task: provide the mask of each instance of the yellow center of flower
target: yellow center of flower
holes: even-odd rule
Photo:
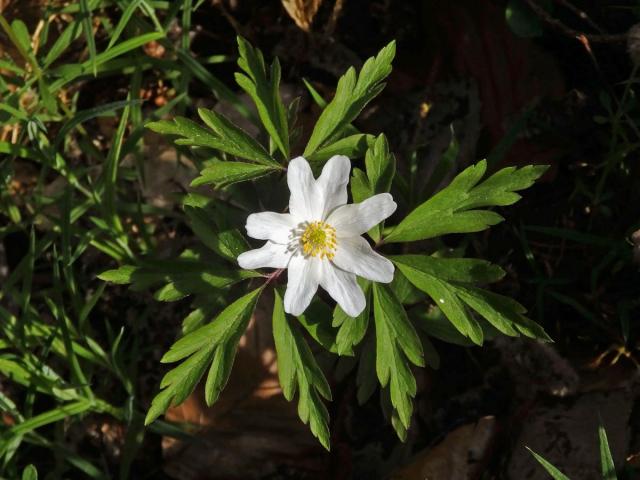
[[[323,221],[317,221],[309,223],[300,238],[304,254],[315,257],[333,259],[336,247],[336,232],[335,228]]]

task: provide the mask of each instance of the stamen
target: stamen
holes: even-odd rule
[[[332,260],[334,256],[337,243],[335,228],[323,221],[315,221],[307,225],[300,239],[304,254],[315,257],[317,256],[321,259],[326,258]]]

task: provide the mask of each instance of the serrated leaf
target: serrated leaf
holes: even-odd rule
[[[345,137],[317,150],[306,158],[313,167],[317,168],[322,165],[330,158],[335,155],[344,155],[352,159],[360,158],[364,156],[369,146],[373,141],[375,137],[372,135],[359,133]]]
[[[146,123],[146,127],[160,134],[176,135],[183,138],[176,139],[175,143],[192,147],[203,147],[210,148],[261,164],[277,168],[281,168],[278,163],[273,160],[266,150],[248,135],[221,115],[212,111],[200,109],[199,112],[202,118],[210,128],[205,128],[192,120],[182,117],[175,117],[172,121],[164,120]]]
[[[365,335],[369,324],[370,310],[370,298],[371,286],[370,282],[359,279],[359,282],[363,288],[366,301],[366,306],[362,313],[354,318],[349,316],[337,305],[334,310],[332,323],[333,327],[340,326],[335,340],[336,350],[337,355],[353,355],[353,348],[359,344]]]
[[[156,299],[163,301],[174,301],[189,295],[198,294],[208,294],[214,290],[226,287],[245,279],[260,276],[255,272],[243,270],[231,270],[213,262],[211,258],[186,249],[178,259],[168,260],[147,260],[135,266],[127,265],[114,270],[106,271],[99,275],[100,279],[118,284],[131,284],[131,289],[135,291],[142,291],[154,286],[163,286],[155,295]]]
[[[445,342],[463,346],[473,346],[474,344],[470,339],[458,331],[440,309],[436,306],[431,308],[417,307],[412,309],[409,313],[414,324],[419,329],[431,337],[436,338]]]
[[[391,42],[379,52],[377,56],[370,58],[366,61],[358,75],[353,67],[349,68],[345,74],[339,79],[335,96],[322,112],[316,124],[303,154],[305,158],[311,155],[322,147],[338,139],[346,128],[360,113],[363,109],[384,87],[384,80],[392,70],[391,63],[395,55],[395,42]]]
[[[353,168],[350,184],[351,186],[351,191],[354,203],[359,203],[374,195],[373,189],[365,172],[358,168]]]
[[[447,282],[437,277],[419,269],[410,267],[403,263],[396,263],[397,266],[412,284],[429,295],[437,306],[444,312],[447,317],[460,332],[478,345],[482,345],[483,339],[483,335],[482,330],[476,320],[470,315],[462,301],[458,297],[453,286]]]
[[[401,255],[388,257],[398,265],[402,264],[404,268],[412,270],[417,270],[437,277],[443,280],[467,283],[492,283],[501,280],[505,274],[504,270],[498,266],[484,260],[467,258],[441,258],[425,255]]]
[[[385,136],[381,134],[372,142],[367,151],[365,157],[366,174],[368,181],[368,185],[370,194],[366,197],[381,193],[385,193],[389,191],[395,174],[395,157],[390,153],[388,143]],[[384,221],[383,221],[368,231],[368,235],[376,242],[380,240],[384,226]],[[359,180],[362,185],[355,186],[363,191],[357,193],[360,198],[365,192],[366,185],[363,180]]]
[[[241,270],[235,271],[217,267],[207,267],[203,265],[202,270],[193,272],[176,273],[169,275],[170,281],[162,287],[154,294],[154,298],[159,301],[171,302],[179,300],[190,295],[199,294],[207,295],[216,289],[224,288],[245,279],[253,277],[257,275],[249,271]]]
[[[210,370],[205,387],[205,398],[209,406],[213,403],[228,380],[239,339],[246,329],[262,289],[259,288],[238,299],[226,308],[211,322],[186,335],[175,343],[163,357],[161,361],[169,363],[186,359],[178,366],[168,372],[163,378],[160,385],[161,391],[155,396],[145,418],[146,426],[172,406],[180,404],[192,393],[208,366]]]
[[[227,307],[211,322],[197,329],[176,341],[164,355],[161,360],[162,363],[172,363],[183,359],[202,349],[207,345],[212,343],[215,345],[225,343],[234,336],[238,329],[237,327],[243,325],[250,318],[260,293],[262,289],[257,289],[239,298]]]
[[[259,116],[265,128],[285,158],[289,159],[289,135],[286,111],[281,99],[279,89],[281,71],[277,57],[272,64],[267,79],[267,72],[263,56],[260,50],[256,49],[243,38],[238,35],[237,39],[239,52],[238,66],[246,73],[236,73],[235,77],[238,84],[253,100],[257,108]]]
[[[396,164],[394,155],[390,153],[388,143],[385,135],[381,134],[375,140],[366,152],[365,161],[366,171],[369,181],[374,193],[383,193],[389,191],[394,177]]]
[[[209,184],[213,184],[219,187],[227,186],[236,183],[256,179],[280,170],[271,166],[260,165],[240,162],[216,162],[211,164],[200,172],[200,176],[194,179],[191,183],[192,186],[199,186]]]
[[[542,327],[530,319],[525,316],[526,310],[521,304],[510,298],[482,289],[476,287],[462,286],[458,286],[456,290],[461,299],[470,307],[484,318],[499,331],[507,335],[513,336],[517,336],[521,334],[528,337],[546,341],[552,341]]]
[[[376,371],[376,343],[373,335],[369,335],[364,340],[359,359],[358,367],[356,375],[357,395],[358,404],[362,405],[372,396],[376,389],[378,382]]]
[[[312,432],[325,448],[329,451],[329,430],[328,426],[329,416],[321,397],[331,401],[330,388],[312,353],[296,325],[285,315],[282,297],[276,289],[275,294],[273,313],[273,332],[278,362],[278,373],[284,396],[290,401],[297,390],[299,396],[298,413],[302,421],[310,426]]]
[[[204,244],[219,255],[235,264],[238,256],[239,255],[250,248],[242,234],[236,229],[231,229],[219,231],[214,225],[207,209],[203,208],[185,205],[184,209],[189,219],[189,224],[193,231]]]
[[[473,283],[484,283],[497,281],[503,277],[504,273],[502,269],[484,260],[455,258],[438,258],[422,255],[403,255],[390,258],[413,285],[428,294],[456,328],[461,333],[480,346],[483,342],[484,334],[481,326],[471,314],[469,308],[476,312],[502,333],[511,336],[523,335],[548,341],[550,339],[541,327],[523,315],[527,310],[514,300],[474,286]]]
[[[305,311],[305,312],[297,317],[299,322],[316,342],[328,351],[335,353],[337,352],[336,343],[336,338],[337,332],[327,320],[331,314],[331,310],[325,303],[316,298]]]
[[[425,294],[414,286],[399,269],[396,269],[393,280],[389,285],[400,302],[404,305],[409,305],[417,303],[425,299],[426,298]]]
[[[212,130],[232,148],[235,152],[241,152],[234,155],[260,163],[277,167],[280,166],[264,148],[264,147],[246,132],[234,124],[222,114],[215,111],[202,108],[198,108],[198,113],[200,117],[211,130]]]
[[[518,169],[509,166],[497,172],[483,182],[479,183],[486,170],[486,161],[482,161],[469,167],[455,177],[451,184],[412,211],[385,239],[386,242],[407,242],[427,239],[446,234],[478,232],[503,221],[503,217],[496,213],[488,210],[480,210],[477,208],[510,205],[522,198],[515,192],[530,187],[546,170],[548,166],[528,166]]]
[[[373,283],[373,295],[374,315],[376,330],[376,371],[380,384],[384,387],[388,386],[392,405],[397,412],[400,420],[405,428],[409,427],[413,407],[412,400],[417,391],[416,382],[410,367],[410,363],[419,366],[424,366],[422,345],[418,335],[408,318],[404,309],[389,287],[385,285]]]

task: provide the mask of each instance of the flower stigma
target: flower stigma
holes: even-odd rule
[[[300,239],[304,254],[312,257],[327,258],[331,261],[335,254],[336,244],[336,229],[324,221],[314,221],[307,225]]]

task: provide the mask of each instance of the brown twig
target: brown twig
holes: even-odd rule
[[[559,20],[553,17],[542,7],[534,0],[524,0],[527,4],[536,15],[550,27],[564,35],[576,39],[585,38],[592,43],[625,43],[627,39],[627,34],[589,34],[575,30],[567,26]]]

